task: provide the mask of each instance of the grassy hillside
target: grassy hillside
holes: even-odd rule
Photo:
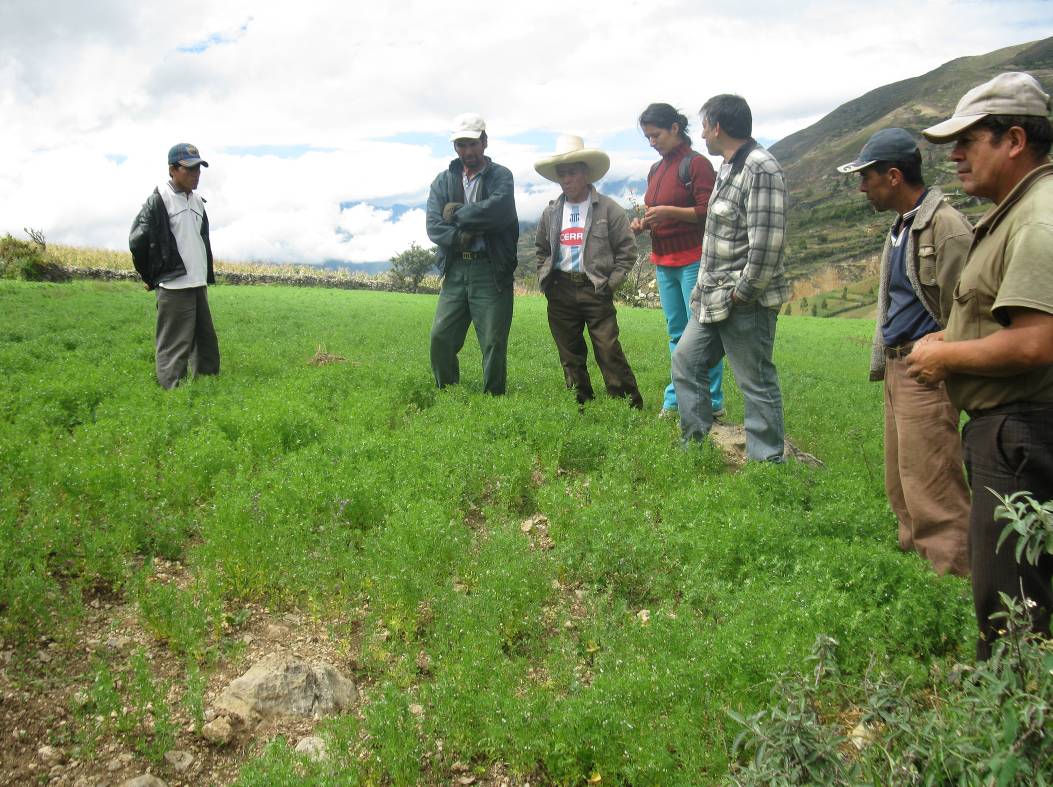
[[[771,149],[785,167],[796,194],[839,176],[834,170],[837,165],[853,159],[868,137],[877,130],[887,126],[898,125],[914,132],[949,117],[958,101],[967,90],[1004,71],[1025,69],[1046,85],[1053,76],[1053,38],[1017,45],[979,56],[958,58],[926,74],[880,87],[842,105],[812,125],[775,143]],[[929,158],[933,163],[946,148],[922,141],[923,153],[935,149]]]
[[[859,677],[872,657],[895,675],[925,677],[927,665],[970,651],[973,626],[966,582],[933,576],[919,558],[899,553],[881,486],[881,388],[864,381],[870,322],[783,319],[776,344],[790,437],[827,464],[826,468],[754,466],[733,473],[715,449],[682,451],[673,422],[655,418],[669,369],[662,315],[651,310],[622,310],[623,341],[648,401],[644,413],[602,398],[580,413],[564,386],[539,297],[518,299],[510,349],[510,395],[482,397],[477,346],[469,336],[461,387],[440,392],[430,382],[426,341],[435,297],[322,289],[216,287],[210,295],[223,353],[223,374],[164,393],[152,381],[153,298],[130,283],[78,282],[63,286],[1,282],[0,347],[0,637],[9,657],[1,679],[19,700],[0,705],[0,726],[26,730],[0,757],[0,780],[28,778],[24,759],[44,737],[76,759],[77,774],[102,774],[113,751],[129,752],[122,772],[171,773],[159,757],[167,748],[191,749],[204,764],[203,779],[244,782],[448,783],[462,773],[561,783],[712,783],[726,773],[737,727],[726,711],[752,712],[766,702],[774,674],[799,666],[821,632],[840,640],[844,674]],[[357,713],[320,725],[335,754],[324,764],[300,760],[282,740],[241,742],[232,750],[212,750],[196,736],[209,697],[260,654],[273,622],[306,635],[364,690]],[[743,406],[729,374],[729,410],[740,421]],[[310,365],[320,345],[345,362]]]
[[[961,192],[953,166],[947,159],[947,147],[928,144],[920,137],[920,130],[950,116],[958,100],[967,90],[1006,70],[1028,70],[1050,90],[1053,86],[1053,38],[1006,48],[982,56],[957,58],[924,75],[880,87],[842,105],[812,125],[777,142],[770,148],[785,168],[791,195],[787,264],[790,275],[801,280],[833,268],[841,278],[840,284],[850,284],[872,274],[890,216],[875,214],[858,190],[858,177],[838,174],[835,167],[853,159],[871,134],[884,127],[900,126],[917,135],[923,155],[925,181],[943,188],[955,206],[975,219],[986,207]]]

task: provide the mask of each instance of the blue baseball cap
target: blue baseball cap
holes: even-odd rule
[[[887,128],[878,131],[869,139],[862,149],[857,159],[836,168],[839,172],[845,174],[858,172],[879,162],[902,162],[910,160],[920,152],[915,140],[908,132],[901,128]]]
[[[168,155],[168,162],[170,166],[175,165],[180,165],[186,167],[193,167],[199,165],[209,167],[208,163],[201,158],[197,147],[189,143],[179,143],[170,149]]]

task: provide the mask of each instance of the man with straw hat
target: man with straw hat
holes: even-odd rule
[[[973,492],[970,520],[970,559],[974,604],[980,631],[977,658],[988,659],[1001,626],[1002,595],[1024,600],[1037,630],[1048,636],[1053,605],[1053,554],[1040,554],[1033,565],[1024,555],[1017,562],[1018,534],[1001,539],[1005,523],[994,521],[1000,497],[1024,491],[1040,503],[1053,499],[1053,166],[1049,159],[1053,130],[1050,120],[1050,97],[1034,77],[1020,72],[1003,73],[964,94],[951,118],[922,132],[932,143],[954,142],[950,156],[966,194],[990,199],[995,205],[978,221],[945,331],[922,337],[907,358],[910,374],[925,385],[945,381],[951,402],[971,416],[963,431],[964,458]]]
[[[564,135],[558,138],[555,154],[535,162],[535,170],[547,179],[560,184],[563,193],[545,209],[537,229],[536,248],[539,287],[548,300],[548,320],[564,372],[567,387],[575,390],[578,404],[595,398],[587,368],[588,352],[583,333],[586,325],[607,392],[613,397],[628,397],[631,407],[642,409],[643,402],[636,380],[621,347],[613,294],[636,262],[636,245],[624,209],[610,198],[599,193],[592,184],[604,176],[610,167],[609,156],[600,150],[585,148],[581,136]]]

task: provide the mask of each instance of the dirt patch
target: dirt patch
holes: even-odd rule
[[[822,293],[834,292],[871,276],[876,276],[879,270],[880,254],[871,254],[855,261],[831,264],[817,267],[808,271],[808,273],[793,279],[791,283],[792,291],[790,302],[795,304],[803,297],[811,298]]]
[[[736,470],[741,468],[747,463],[746,448],[746,437],[744,425],[724,422],[715,422],[710,431],[709,436],[720,449],[728,466]],[[791,441],[785,440],[785,456],[787,460],[795,460],[813,467],[821,467],[825,466],[822,461],[813,455],[798,448]]]
[[[317,367],[337,363],[344,363],[348,360],[344,357],[336,354],[328,353],[323,345],[319,345],[316,350],[316,353],[309,359],[308,364]]]
[[[533,548],[539,550],[546,551],[554,548],[554,543],[548,532],[549,521],[547,517],[543,514],[538,513],[524,520],[520,525],[520,531],[527,535]]]
[[[90,786],[115,785],[148,772],[173,785],[228,784],[235,779],[242,764],[260,753],[272,739],[282,735],[292,744],[312,734],[318,722],[312,719],[286,718],[262,722],[247,735],[239,734],[227,746],[213,746],[200,735],[194,715],[187,706],[186,662],[142,627],[137,607],[120,599],[94,599],[87,604],[84,616],[70,635],[58,640],[42,639],[31,648],[5,649],[0,643],[0,785],[44,784]],[[354,680],[356,644],[333,634],[334,624],[345,633],[354,629],[350,622],[330,621],[327,625],[296,613],[278,614],[258,605],[247,605],[236,614],[239,625],[222,633],[223,655],[213,667],[202,667],[205,683],[202,700],[207,723],[215,714],[209,709],[225,686],[267,653],[282,652],[310,662],[326,661]],[[170,751],[183,754],[154,762],[144,754],[152,735],[150,714],[145,712],[140,729],[121,732],[116,716],[134,714],[138,710],[126,704],[111,717],[98,715],[90,699],[98,690],[99,665],[104,663],[118,693],[128,701],[133,659],[145,659],[155,685],[167,687],[165,701],[175,736]],[[160,562],[155,577],[184,588],[191,581],[180,564]]]

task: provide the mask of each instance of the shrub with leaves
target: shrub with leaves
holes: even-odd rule
[[[49,259],[45,252],[45,244],[42,232],[34,230],[29,232],[34,242],[21,241],[14,238],[9,234],[0,239],[0,273],[4,278],[17,279],[28,281],[48,281],[53,282],[68,281],[71,277],[61,266]]]
[[[741,761],[731,769],[730,783],[741,785],[797,784],[998,785],[1053,785],[1053,642],[1033,632],[1029,609],[1033,603],[1002,596],[1004,629],[990,660],[973,666],[956,664],[946,671],[934,663],[927,685],[908,680],[896,682],[869,669],[861,687],[839,680],[834,654],[837,642],[820,636],[810,658],[817,663],[811,679],[798,674],[781,678],[773,693],[774,705],[750,716],[728,713],[743,729],[734,742],[734,753]],[[1004,498],[995,516],[1007,522],[1002,538],[1018,534],[1017,557],[1033,563],[1053,545],[1053,503],[1038,503],[1023,492]]]
[[[995,518],[1007,522],[996,547],[1000,549],[1008,538],[1014,534],[1019,536],[1015,547],[1017,563],[1025,559],[1032,565],[1036,564],[1043,554],[1053,554],[1053,500],[1040,503],[1031,497],[1029,492],[1020,491],[999,499],[1001,504],[995,509]]]
[[[735,754],[748,753],[753,757],[733,781],[737,784],[766,785],[843,784],[853,765],[846,761],[841,752],[847,739],[836,723],[825,722],[822,711],[823,678],[838,676],[835,653],[838,642],[821,634],[817,639],[809,659],[815,663],[812,681],[803,676],[779,681],[774,692],[778,700],[773,706],[746,717],[733,712],[728,714],[744,728],[734,741],[733,750]]]
[[[397,286],[416,292],[422,280],[436,268],[436,254],[434,249],[425,249],[414,242],[408,249],[391,258],[391,265],[390,274]]]

